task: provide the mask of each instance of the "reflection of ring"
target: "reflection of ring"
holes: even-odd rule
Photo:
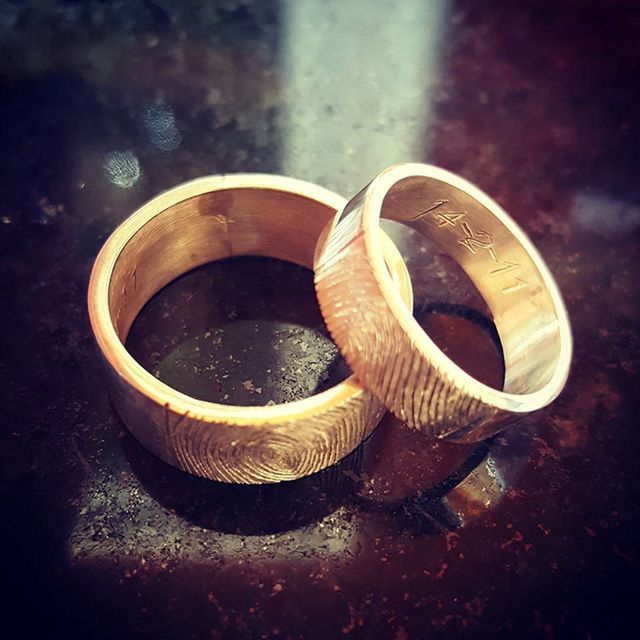
[[[91,324],[106,366],[110,391],[118,412],[133,434],[150,450],[174,466],[194,474],[222,481],[249,483],[274,482],[302,477],[331,465],[354,449],[374,428],[383,412],[381,404],[352,377],[323,392],[297,402],[261,407],[228,406],[197,400],[169,387],[143,368],[126,350],[123,343],[135,318],[147,301],[167,283],[196,266],[225,257],[247,254],[272,257],[311,267],[317,238],[335,212],[345,204],[344,199],[320,187],[290,178],[262,175],[233,175],[202,178],[171,189],[141,207],[115,230],[100,252],[90,278],[88,301]],[[411,305],[410,281],[403,261],[392,243],[384,235],[385,259],[407,301]]]
[[[446,171],[423,164],[396,165],[382,172],[335,217],[323,246],[316,250],[315,273],[317,293],[325,322],[349,365],[365,386],[376,394],[390,410],[410,425],[432,435],[473,441],[497,432],[517,416],[543,407],[558,395],[566,382],[572,351],[572,340],[567,314],[557,285],[531,241],[510,217],[491,198],[466,181]],[[383,264],[377,232],[380,217],[399,221],[428,236],[461,265],[488,304],[501,339],[505,363],[504,390],[500,391],[478,382],[450,360],[423,331],[406,307],[402,304]]]

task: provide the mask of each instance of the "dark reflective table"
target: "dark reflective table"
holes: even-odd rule
[[[3,627],[8,637],[123,638],[614,638],[633,634],[639,575],[638,417],[640,193],[640,84],[640,12],[633,2],[412,0],[394,5],[373,0],[168,2],[0,1],[0,227],[2,450],[1,526],[5,586]],[[531,236],[559,281],[572,319],[576,344],[574,365],[567,388],[556,403],[495,438],[475,446],[430,442],[389,415],[358,450],[330,469],[296,482],[258,487],[224,485],[185,475],[146,452],[126,430],[109,402],[88,326],[85,299],[89,270],[103,240],[134,208],[166,188],[202,174],[267,171],[311,180],[349,197],[389,163],[425,160],[459,173],[493,195]],[[278,403],[314,393],[348,374],[319,317],[310,271],[276,261],[247,257],[206,265],[171,284],[147,305],[132,329],[127,346],[145,367],[170,384],[203,399],[240,404]],[[451,261],[401,227],[388,227],[407,259],[415,287],[415,316],[452,358],[486,383],[501,384],[502,360],[485,304]]]

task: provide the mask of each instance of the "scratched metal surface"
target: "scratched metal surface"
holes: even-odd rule
[[[635,621],[638,569],[637,401],[640,190],[638,186],[639,12],[630,2],[489,2],[409,0],[391,13],[387,3],[228,0],[212,3],[90,2],[0,2],[0,138],[5,151],[0,176],[1,389],[3,454],[0,525],[5,575],[4,626],[26,637],[163,638],[608,638],[622,635]],[[575,363],[566,391],[556,403],[498,438],[476,448],[430,443],[389,416],[356,453],[322,474],[279,486],[233,487],[189,477],[153,458],[126,432],[109,403],[88,327],[84,299],[89,270],[102,241],[128,212],[163,189],[201,174],[239,171],[275,172],[305,178],[350,196],[387,164],[409,160],[426,160],[461,174],[494,196],[533,238],[564,291],[576,337]],[[300,397],[347,374],[317,313],[310,272],[288,265],[245,257],[202,268],[169,286],[141,313],[129,341],[130,350],[157,376],[200,397],[252,404]],[[490,383],[499,384],[503,372],[486,309],[452,262],[421,240],[394,229],[412,271],[419,319],[458,362]]]

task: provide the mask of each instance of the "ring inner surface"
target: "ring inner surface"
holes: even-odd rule
[[[490,210],[463,190],[434,178],[415,176],[399,180],[387,192],[382,202],[381,217],[404,223],[430,238],[443,251],[455,259],[469,276],[489,307],[502,343],[505,362],[504,392],[514,394],[529,394],[542,389],[551,379],[557,367],[560,353],[560,329],[554,302],[533,259],[509,229]]]
[[[138,229],[124,247],[115,261],[109,284],[109,311],[117,333],[123,345],[134,320],[145,304],[156,293],[175,278],[198,266],[227,257],[242,255],[264,256],[291,262],[311,269],[316,240],[325,224],[335,212],[333,208],[298,194],[259,188],[235,188],[204,193],[173,205],[159,212]]]

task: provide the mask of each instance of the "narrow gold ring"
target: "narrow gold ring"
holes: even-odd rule
[[[253,484],[294,479],[319,471],[347,455],[374,429],[385,409],[353,376],[335,386],[309,398],[279,405],[256,407],[228,406],[194,399],[166,385],[143,368],[126,350],[124,343],[133,321],[146,302],[160,289],[181,274],[210,261],[238,255],[269,256],[310,268],[318,237],[337,210],[347,202],[335,193],[299,180],[277,176],[253,174],[205,177],[173,188],[140,207],[113,232],[98,255],[89,281],[88,300],[90,321],[104,363],[113,404],[129,429],[143,445],[167,462],[189,473],[221,481]],[[390,239],[382,237],[386,262],[407,303],[411,304],[410,280],[403,261]]]
[[[572,340],[568,317],[559,289],[540,255],[526,235],[495,201],[466,180],[439,168],[421,164],[394,165],[381,173],[336,215],[321,247],[316,250],[315,279],[320,308],[331,334],[354,373],[399,418],[434,437],[450,437],[465,441],[479,440],[499,431],[520,415],[540,409],[555,399],[565,385],[571,360]],[[430,238],[460,264],[487,303],[502,343],[505,366],[503,390],[493,389],[470,376],[446,356],[426,334],[400,299],[384,265],[377,236],[380,217],[402,222]]]

